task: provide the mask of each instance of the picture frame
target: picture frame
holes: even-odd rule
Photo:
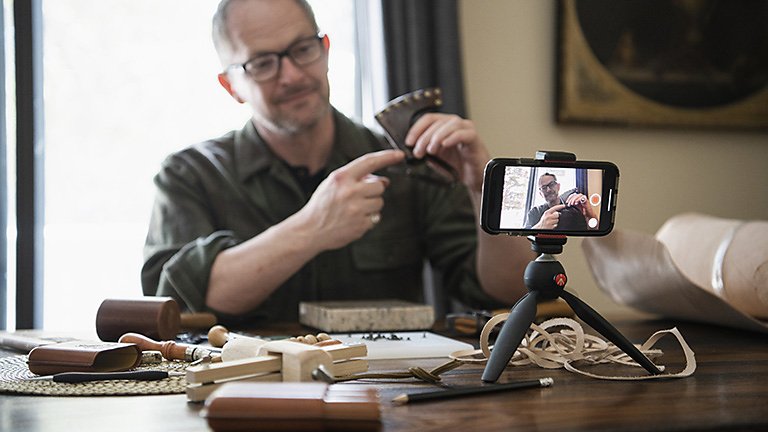
[[[671,0],[622,1],[606,0],[559,0],[557,10],[557,74],[555,117],[558,124],[590,124],[630,126],[768,130],[768,2],[754,2],[703,0],[695,2],[675,2]]]

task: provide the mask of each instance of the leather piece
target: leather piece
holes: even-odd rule
[[[375,115],[375,119],[382,127],[392,147],[404,151],[406,155],[406,163],[411,164],[427,163],[444,181],[452,183],[458,180],[458,174],[452,166],[438,157],[427,155],[422,159],[415,158],[411,149],[405,142],[408,131],[420,116],[428,112],[436,112],[442,104],[442,90],[437,87],[416,90],[400,96],[390,101]]]
[[[673,260],[684,275],[699,286],[721,297],[731,305],[748,315],[763,319],[768,319],[768,254],[765,247],[768,243],[768,221],[750,221],[718,218],[699,214],[690,213],[676,216],[667,221],[656,234],[656,238],[667,247]]]
[[[429,111],[436,111],[442,104],[442,92],[440,88],[428,88],[414,91],[400,96],[387,103],[375,116],[377,121],[385,131],[394,148],[403,150],[409,158],[413,158],[412,150],[405,143],[405,139],[408,131],[419,115]]]

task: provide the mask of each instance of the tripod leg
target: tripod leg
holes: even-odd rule
[[[593,309],[582,300],[567,291],[562,291],[560,295],[570,306],[579,318],[596,330],[619,348],[654,376],[662,373],[652,361],[647,357],[622,334],[612,325]]]
[[[519,345],[536,316],[538,297],[538,291],[531,291],[522,297],[513,307],[497,338],[490,356],[482,376],[482,381],[487,382],[496,382]]]

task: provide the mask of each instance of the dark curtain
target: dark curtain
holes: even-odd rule
[[[463,90],[457,0],[381,0],[383,21],[387,83],[389,99],[426,87],[440,87],[443,92],[443,104],[440,111],[459,115],[466,118],[466,114]],[[445,313],[454,310],[467,310],[465,306],[447,297],[442,289],[442,273],[433,269],[427,262],[425,269],[425,301],[433,306],[437,317],[443,317]]]
[[[438,86],[442,88],[444,102],[441,111],[460,115],[466,117],[462,78],[459,26],[457,0],[382,0],[382,7],[387,75],[389,94],[389,99],[425,87]]]
[[[586,194],[588,193],[588,174],[586,169],[578,168],[576,171],[576,187],[579,193]]]

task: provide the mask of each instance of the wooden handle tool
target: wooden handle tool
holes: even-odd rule
[[[165,341],[159,342],[140,334],[134,333],[127,333],[120,337],[119,342],[130,343],[136,344],[142,351],[149,350],[160,351],[164,358],[171,360],[196,361],[208,357],[212,357],[212,351],[199,346],[178,343],[174,341]]]

